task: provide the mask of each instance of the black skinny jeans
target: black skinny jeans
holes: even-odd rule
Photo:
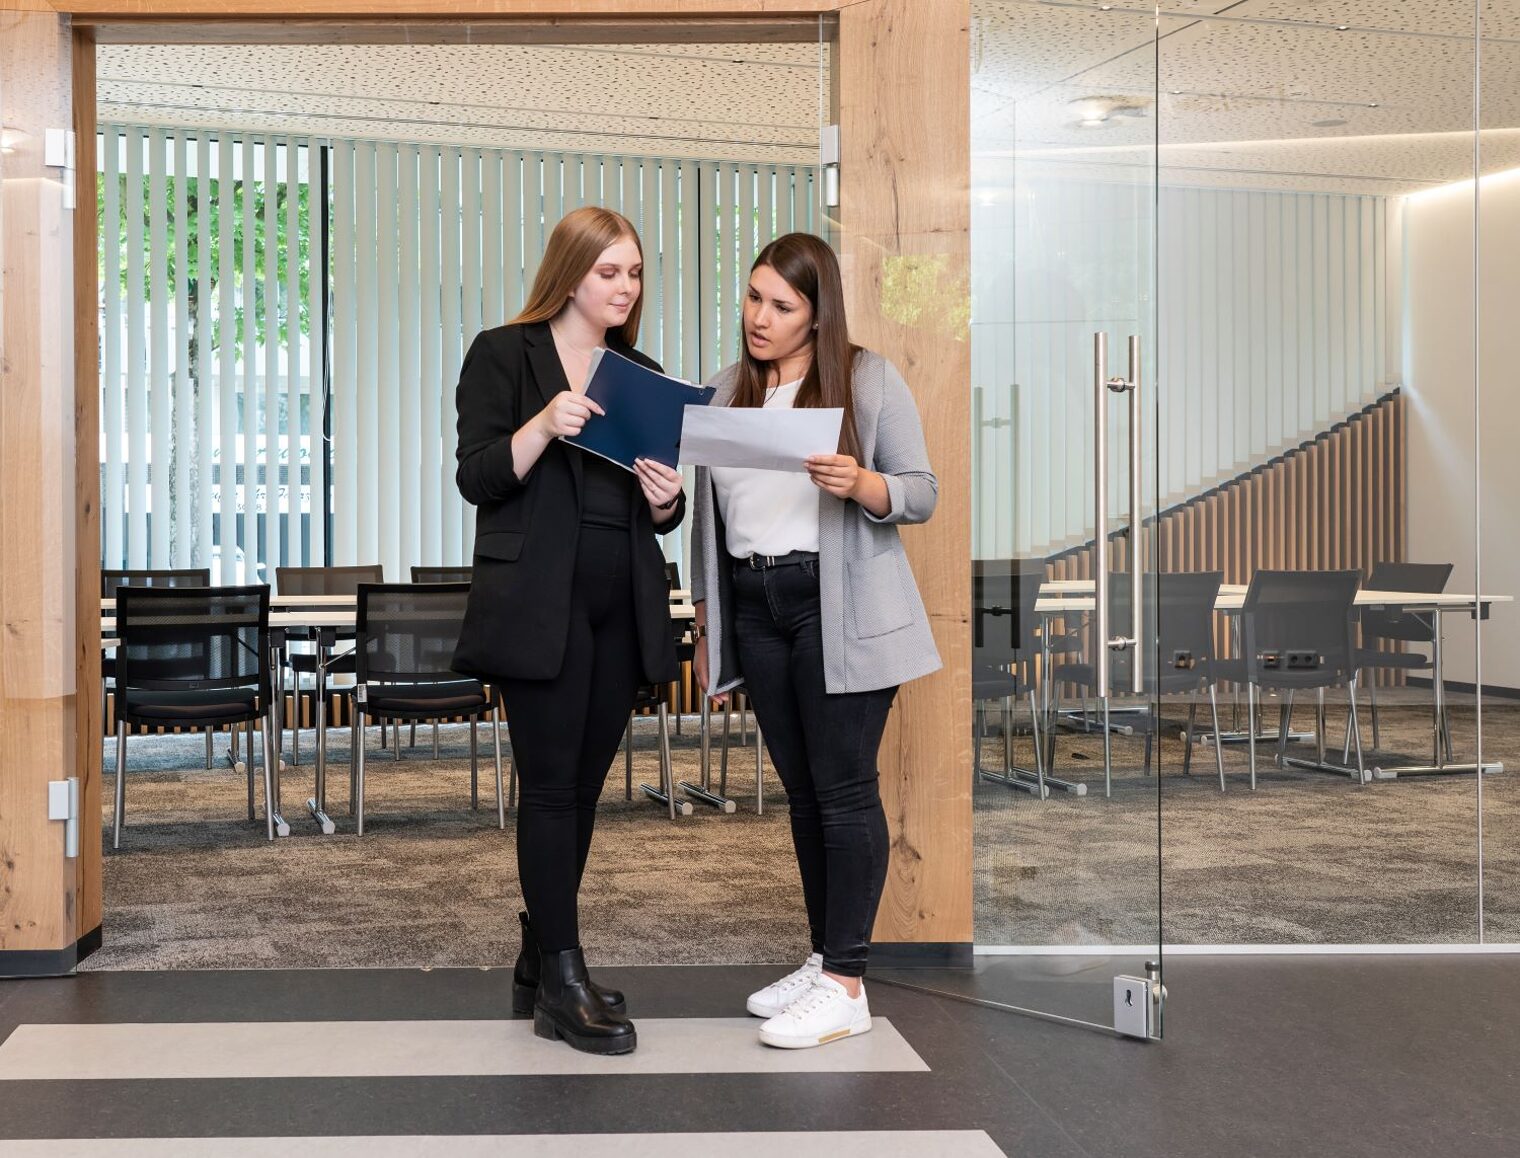
[[[632,589],[629,530],[583,525],[580,534],[573,584],[572,611],[563,667],[553,680],[498,680],[520,781],[517,827],[517,855],[521,889],[536,936],[545,951],[562,951],[580,946],[577,898],[593,835],[597,804],[611,763],[618,750],[641,680],[641,665]]]
[[[890,840],[879,791],[877,756],[896,686],[858,693],[829,694],[825,685],[817,561],[809,561],[757,571],[744,562],[733,563],[734,631],[740,667],[767,748],[788,795],[793,840],[799,866],[814,952],[822,953],[824,970],[841,976],[860,977],[865,973],[870,937],[885,880]]]

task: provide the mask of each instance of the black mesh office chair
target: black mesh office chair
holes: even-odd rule
[[[1012,765],[1013,700],[1020,695],[1020,670],[1033,671],[1040,652],[1038,601],[1047,566],[1043,559],[974,560],[973,564],[972,599],[974,775],[1047,798],[1049,791],[1034,679],[1029,680],[1021,693],[1028,696],[1035,757],[1034,771]],[[1000,703],[1004,764],[1001,774],[983,769],[981,755],[985,737],[987,703]]]
[[[101,569],[101,599],[114,599],[118,588],[122,586],[155,587],[206,587],[210,585],[210,568],[196,569]],[[113,655],[103,655],[101,667],[102,681],[102,721],[108,718],[108,698],[114,688],[115,660]],[[207,728],[205,732],[206,754],[206,768],[211,769],[213,762],[213,741],[214,729]]]
[[[411,566],[411,583],[471,583],[473,568],[467,565],[462,566]]]
[[[1258,691],[1269,688],[1282,693],[1277,762],[1298,767],[1335,770],[1325,762],[1325,688],[1347,686],[1356,758],[1355,769],[1343,769],[1362,783],[1367,779],[1357,723],[1355,688],[1357,669],[1353,611],[1361,573],[1354,570],[1322,571],[1258,570],[1253,576],[1240,613],[1241,656],[1215,661],[1216,678],[1247,685],[1251,788],[1255,789],[1256,755],[1255,705]],[[1313,689],[1317,692],[1316,760],[1287,759],[1286,748],[1294,692]]]
[[[113,823],[113,848],[119,848],[124,825],[126,752],[129,725],[152,727],[183,725],[205,728],[245,724],[248,745],[248,807],[250,820],[254,814],[252,725],[264,716],[270,704],[271,680],[268,631],[269,591],[267,585],[232,587],[139,587],[128,585],[116,589],[117,657],[117,759]],[[269,839],[274,839],[279,802],[271,771],[273,751],[270,729],[263,726],[265,810]]]
[[[1142,646],[1111,654],[1111,677],[1114,687],[1132,687],[1133,665],[1138,658],[1142,663],[1144,691],[1153,701],[1146,713],[1145,770],[1150,771],[1153,745],[1159,735],[1160,721],[1154,707],[1155,696],[1191,693],[1182,772],[1190,776],[1192,743],[1196,735],[1197,692],[1207,689],[1212,718],[1217,772],[1221,791],[1226,790],[1217,703],[1214,644],[1215,606],[1224,573],[1208,572],[1147,573],[1142,576],[1142,608],[1155,622],[1146,624]],[[1113,632],[1132,636],[1131,585],[1116,576],[1110,587],[1110,622]],[[1056,666],[1051,676],[1058,682],[1080,686],[1087,692],[1096,690],[1097,674],[1094,664],[1083,662]],[[1105,743],[1105,787],[1111,792],[1111,751]],[[1051,770],[1055,763],[1055,735],[1050,740]]]
[[[1379,649],[1381,642],[1434,644],[1435,619],[1429,612],[1409,611],[1395,604],[1383,607],[1368,607],[1360,610],[1361,642],[1356,659],[1359,681],[1361,673],[1371,670],[1419,671],[1431,668],[1434,658],[1421,652]],[[1364,586],[1369,590],[1435,594],[1443,592],[1454,566],[1450,563],[1380,562],[1375,564]],[[1375,751],[1381,746],[1379,708],[1375,678],[1367,680],[1371,709],[1372,745]],[[1449,721],[1443,718],[1434,721],[1449,760],[1451,756]],[[1351,742],[1349,717],[1343,760],[1347,757]]]
[[[277,593],[282,596],[299,596],[356,595],[360,583],[383,583],[383,566],[378,564],[336,567],[276,567]],[[301,675],[313,676],[313,706],[316,697],[335,692],[345,697],[352,693],[350,688],[316,687],[317,655],[313,652],[298,652],[287,648],[281,658],[280,691],[284,691],[284,671],[291,673],[295,706],[291,721],[292,765],[300,762],[299,744],[302,694],[300,680]],[[345,650],[330,657],[325,665],[326,675],[355,673],[353,650]],[[337,642],[353,641],[353,632],[343,631],[336,634]],[[382,729],[382,746],[386,742]]]
[[[360,584],[357,594],[353,752],[350,798],[358,834],[363,835],[365,811],[365,764],[364,731],[367,719],[396,722],[465,716],[470,720],[471,808],[478,808],[478,721],[486,715],[491,717],[495,758],[496,796],[499,827],[506,827],[499,707],[480,682],[452,671],[453,656],[463,624],[470,585],[462,584]]]

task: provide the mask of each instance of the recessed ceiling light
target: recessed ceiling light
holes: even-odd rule
[[[1335,26],[1336,31],[1340,32],[1344,32],[1349,30],[1351,26],[1342,24]]]
[[[1311,122],[1313,127],[1324,128],[1338,127],[1346,125],[1349,121],[1339,118],[1330,118]]]

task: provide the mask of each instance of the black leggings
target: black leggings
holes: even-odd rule
[[[521,787],[517,821],[518,867],[523,897],[541,947],[550,952],[579,947],[577,898],[593,835],[597,804],[611,763],[618,750],[641,680],[641,664],[632,592],[629,530],[582,526],[574,576],[571,618],[563,668],[552,680],[498,680]]]

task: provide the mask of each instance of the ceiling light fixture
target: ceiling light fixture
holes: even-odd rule
[[[1069,107],[1076,113],[1076,123],[1083,128],[1103,127],[1117,117],[1142,118],[1147,115],[1147,102],[1142,98],[1110,95],[1084,97],[1069,102]]]
[[[28,139],[28,134],[21,130],[10,126],[0,126],[0,153],[12,154],[22,142]]]

